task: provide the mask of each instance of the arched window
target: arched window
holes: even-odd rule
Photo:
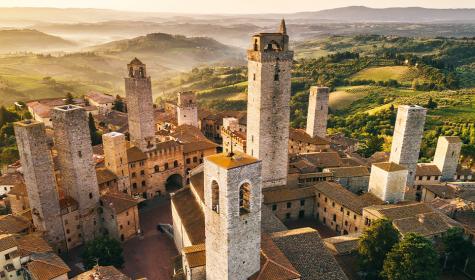
[[[178,161],[176,159],[174,162],[174,167],[178,167],[179,165]]]
[[[154,167],[155,172],[159,172],[159,167],[160,166],[156,165]]]
[[[129,77],[133,77],[133,69],[131,66],[129,69]]]
[[[168,170],[169,166],[168,167],[168,163],[165,163],[164,165],[164,169],[167,170]]]
[[[239,192],[239,199],[240,215],[246,214],[250,212],[250,201],[251,193],[250,184],[246,183],[245,183],[240,187]]]
[[[217,213],[219,213],[219,186],[217,182],[215,181],[213,181],[211,186],[212,202],[212,210],[216,212]]]
[[[139,71],[140,78],[144,78],[145,76],[144,69],[145,68],[141,67],[140,66]]]

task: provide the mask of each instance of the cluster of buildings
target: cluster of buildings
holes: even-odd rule
[[[411,105],[399,105],[391,154],[379,154],[367,159],[354,154],[358,143],[341,135],[327,136],[329,89],[325,87],[311,87],[306,130],[290,128],[291,71],[293,59],[284,20],[277,33],[261,33],[253,36],[248,53],[248,112],[214,113],[199,109],[194,92],[180,92],[176,104],[166,103],[164,110],[153,105],[151,79],[144,64],[136,58],[127,65],[125,113],[113,110],[114,97],[94,92],[71,104],[52,100],[31,102],[27,104],[35,120],[17,122],[14,127],[22,163],[0,178],[0,194],[7,195],[13,213],[0,218],[0,248],[0,254],[5,254],[4,274],[11,279],[20,279],[43,269],[38,263],[51,265],[63,273],[52,277],[31,279],[67,279],[68,268],[55,253],[66,252],[99,236],[107,235],[124,242],[140,233],[140,220],[137,206],[140,201],[170,194],[173,223],[173,238],[180,255],[174,271],[174,279],[200,280],[245,279],[348,279],[340,257],[356,249],[359,235],[378,218],[389,218],[402,236],[413,231],[429,238],[438,237],[452,227],[462,227],[471,239],[475,233],[473,221],[475,189],[470,172],[460,166],[459,161],[462,144],[458,137],[440,137],[433,163],[418,163],[427,109]],[[130,279],[110,267],[97,267],[73,279]],[[286,224],[301,219],[317,220],[337,237],[324,238],[313,228],[288,229]],[[93,115],[99,128],[104,132],[102,145],[92,147],[87,118],[89,112]],[[38,244],[38,248],[26,248],[30,244]],[[38,241],[25,242],[28,237]]]

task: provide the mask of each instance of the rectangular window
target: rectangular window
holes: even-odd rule
[[[277,210],[277,205],[275,204],[272,205],[272,210],[275,211]]]
[[[305,200],[300,200],[300,205],[303,206],[305,205]]]
[[[287,202],[287,208],[291,208],[292,204],[291,202]]]

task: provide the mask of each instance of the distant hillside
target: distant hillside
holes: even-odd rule
[[[303,12],[290,15],[290,18],[324,19],[339,22],[422,22],[475,22],[475,9],[432,9],[416,7],[398,8],[390,8],[378,9],[361,6],[351,6],[349,7],[331,9],[314,12]]]
[[[173,69],[180,70],[189,69],[194,66],[201,64],[240,64],[244,62],[244,51],[240,49],[224,45],[213,39],[204,37],[187,37],[179,35],[172,35],[161,33],[153,33],[146,35],[131,39],[115,41],[101,45],[88,48],[85,50],[103,54],[129,58],[134,56],[141,57],[145,60],[153,60],[158,63]]]
[[[0,30],[0,53],[20,52],[27,51],[33,52],[37,51],[44,52],[42,51],[62,50],[71,48],[75,46],[75,44],[69,41],[63,39],[59,37],[50,35],[34,30],[26,29],[21,30]]]

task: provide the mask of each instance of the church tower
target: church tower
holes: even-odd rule
[[[177,111],[178,125],[189,125],[194,126],[198,128],[198,111],[197,107],[196,96],[194,92],[180,92],[178,95],[178,102]]]
[[[59,166],[61,173],[62,183],[67,190],[67,194],[77,201],[79,207],[82,236],[83,240],[87,242],[95,238],[99,228],[98,214],[97,209],[99,205],[99,190],[93,157],[90,133],[88,125],[86,112],[83,108],[72,105],[64,105],[53,109],[52,114],[52,120],[54,131],[54,146],[58,153]]]
[[[289,51],[289,38],[286,32],[285,21],[282,21],[279,33],[260,33],[252,37],[252,47],[248,52],[248,96],[247,119],[247,154],[262,160],[262,174],[263,188],[284,185],[287,181],[288,165],[288,149],[290,108],[289,104],[291,91],[291,71],[293,59],[293,51]]]
[[[154,113],[151,80],[150,76],[147,76],[146,65],[136,58],[127,65],[128,69],[128,77],[125,78],[125,86],[128,116],[129,131],[131,142],[145,152],[154,148],[155,140],[155,132]]]
[[[219,154],[206,157],[204,165],[205,195],[205,211],[206,259],[206,280],[246,280],[260,270],[261,224],[262,189],[261,184],[261,161],[242,153],[237,154]]]
[[[114,173],[118,178],[118,185],[119,191],[124,192],[130,193],[130,187],[129,172],[127,156],[127,148],[125,136],[124,134],[116,132],[110,132],[102,136],[105,162],[105,167]]]
[[[44,123],[35,121],[28,120],[15,123],[14,128],[23,171],[24,177],[34,225],[40,231],[45,232],[46,240],[59,251],[66,251],[66,243],[62,224],[60,208],[51,153],[47,145],[47,140]]]
[[[309,100],[307,122],[306,130],[307,134],[313,137],[317,136],[325,138],[326,136],[328,117],[329,91],[329,87],[311,87],[310,91]]]

